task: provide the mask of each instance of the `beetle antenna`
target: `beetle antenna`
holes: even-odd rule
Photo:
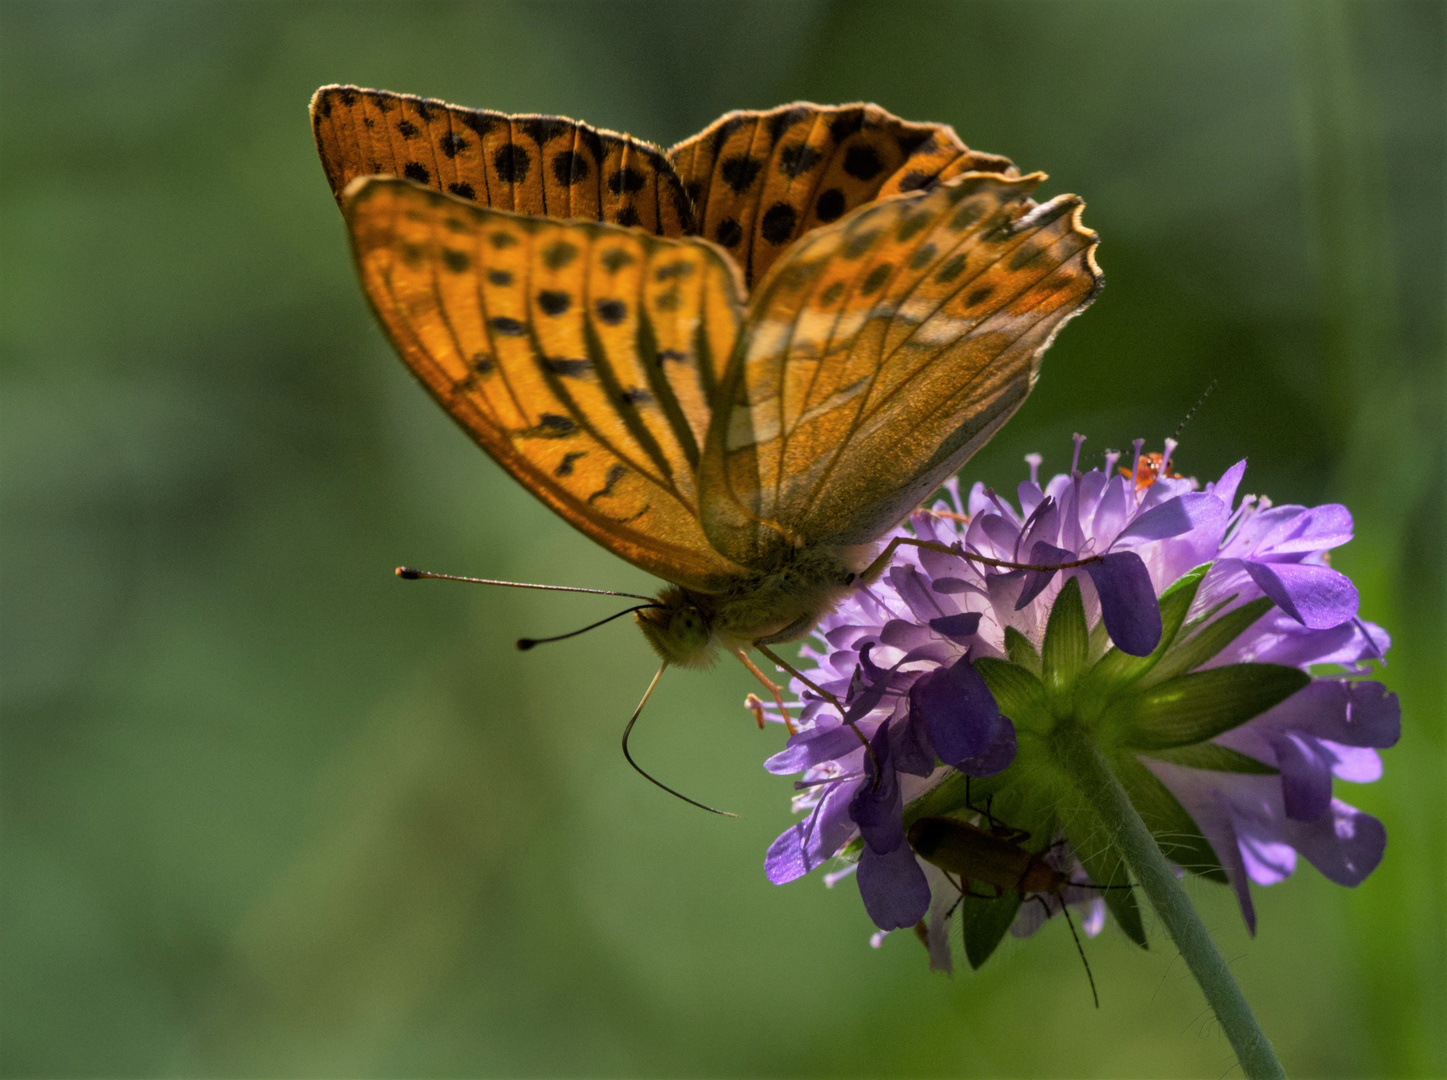
[[[1173,435],[1171,439],[1178,439],[1185,427],[1211,394],[1219,381],[1213,377],[1195,404],[1188,411]]]
[[[660,607],[658,604],[651,603],[631,607],[597,621],[575,631],[540,639],[526,638],[517,639],[516,646],[520,651],[527,651],[539,644],[563,640],[580,635],[592,629],[599,627],[625,615],[646,609]]]
[[[632,729],[668,665],[665,661],[658,670],[633,713],[624,730],[621,742],[623,753],[630,766],[644,778],[664,791],[685,802],[716,815],[734,818],[741,817],[737,814],[716,809],[684,795],[655,778],[637,764],[630,753],[628,743]]]
[[[516,582],[456,575],[419,570],[404,566],[398,566],[395,571],[396,576],[405,580],[434,579],[548,591],[558,591],[613,596],[637,599],[654,603],[652,597],[618,591],[578,587]]]

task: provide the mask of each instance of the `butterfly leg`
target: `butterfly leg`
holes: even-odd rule
[[[735,654],[749,671],[758,679],[774,698],[790,735],[796,734],[797,730],[785,705],[782,695],[782,688],[767,677],[748,657],[744,650],[738,649]],[[763,711],[761,706],[752,706],[760,730],[764,727]],[[749,695],[755,702],[759,700],[753,695]]]

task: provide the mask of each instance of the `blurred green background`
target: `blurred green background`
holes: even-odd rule
[[[1044,191],[1084,194],[1110,287],[1053,347],[1033,398],[965,475],[1013,487],[1029,449],[1063,469],[1077,429],[1091,451],[1170,435],[1213,377],[1218,388],[1186,428],[1178,466],[1205,479],[1249,455],[1248,487],[1284,502],[1348,502],[1359,536],[1335,561],[1361,585],[1364,612],[1396,637],[1385,679],[1403,697],[1404,733],[1380,784],[1338,793],[1385,819],[1391,839],[1383,867],[1356,891],[1333,887],[1311,868],[1258,895],[1260,936],[1248,939],[1225,889],[1195,886],[1205,916],[1294,1076],[1426,1076],[1447,1072],[1444,834],[1444,6],[1440,3],[1318,3],[45,3],[0,5],[0,353],[3,363],[3,739],[0,743],[0,1068],[6,1076],[741,1076],[746,1075],[1229,1076],[1234,1059],[1160,929],[1144,954],[1111,928],[1087,946],[1102,993],[1097,1014],[1064,926],[1004,947],[981,973],[933,976],[909,934],[874,950],[853,884],[769,886],[760,867],[765,846],[788,822],[789,783],[759,768],[779,733],[759,734],[740,705],[750,680],[734,667],[667,677],[633,743],[640,759],[674,784],[747,817],[713,819],[664,796],[626,769],[616,738],[655,665],[641,636],[624,624],[524,655],[512,639],[567,630],[614,609],[605,600],[397,582],[393,565],[646,591],[652,582],[570,530],[488,461],[416,387],[374,326],[350,267],[342,225],[312,148],[305,103],[317,85],[340,80],[508,111],[561,112],[669,145],[731,108],[868,99],[908,118],[952,123],[966,142],[1053,174]]]

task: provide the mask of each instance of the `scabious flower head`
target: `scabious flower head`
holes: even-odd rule
[[[1389,647],[1385,631],[1357,617],[1357,590],[1329,564],[1327,552],[1351,538],[1352,520],[1343,506],[1273,506],[1266,497],[1239,496],[1244,460],[1204,487],[1168,471],[1173,445],[1117,471],[1117,455],[1082,473],[1078,435],[1071,470],[1040,484],[1036,454],[1013,501],[977,483],[963,499],[957,487],[895,534],[934,546],[902,546],[881,578],[858,589],[822,622],[803,651],[805,681],[792,681],[799,730],[765,766],[777,774],[801,774],[794,803],[802,817],[770,846],[765,869],[774,883],[788,882],[836,858],[842,866],[828,881],[855,871],[865,909],[882,932],[914,926],[930,947],[932,966],[950,968],[947,922],[959,910],[969,962],[981,964],[1007,929],[1026,935],[1068,903],[1086,909],[1086,932],[1099,932],[1107,907],[1130,937],[1145,943],[1137,903],[1111,839],[1092,833],[1091,817],[1059,766],[1051,736],[1065,725],[1089,732],[1168,858],[1184,870],[1231,886],[1254,933],[1249,881],[1269,885],[1290,875],[1300,854],[1335,882],[1355,886],[1377,866],[1386,845],[1381,823],[1332,796],[1332,779],[1371,782],[1382,773],[1376,748],[1394,745],[1399,733],[1398,701],[1380,683],[1360,677]],[[930,816],[967,821],[1037,857],[1057,872],[1050,889],[1005,888],[997,873],[974,876],[994,891],[971,889],[969,867],[934,865],[911,848],[909,825]]]

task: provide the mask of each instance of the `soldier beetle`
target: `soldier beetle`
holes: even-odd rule
[[[1040,902],[1048,918],[1052,913],[1045,895],[1057,897],[1085,968],[1095,1004],[1099,1008],[1098,994],[1089,965],[1062,893],[1066,886],[1095,889],[1132,888],[1128,885],[1102,885],[1073,881],[1046,861],[1044,852],[1030,852],[1022,844],[1031,834],[999,823],[988,811],[981,812],[992,827],[988,830],[956,818],[926,817],[916,820],[908,830],[909,844],[917,855],[941,869],[961,893],[961,898],[999,899],[1010,892],[1018,892],[1022,901],[1032,899]],[[994,895],[972,891],[975,884],[994,888]]]

